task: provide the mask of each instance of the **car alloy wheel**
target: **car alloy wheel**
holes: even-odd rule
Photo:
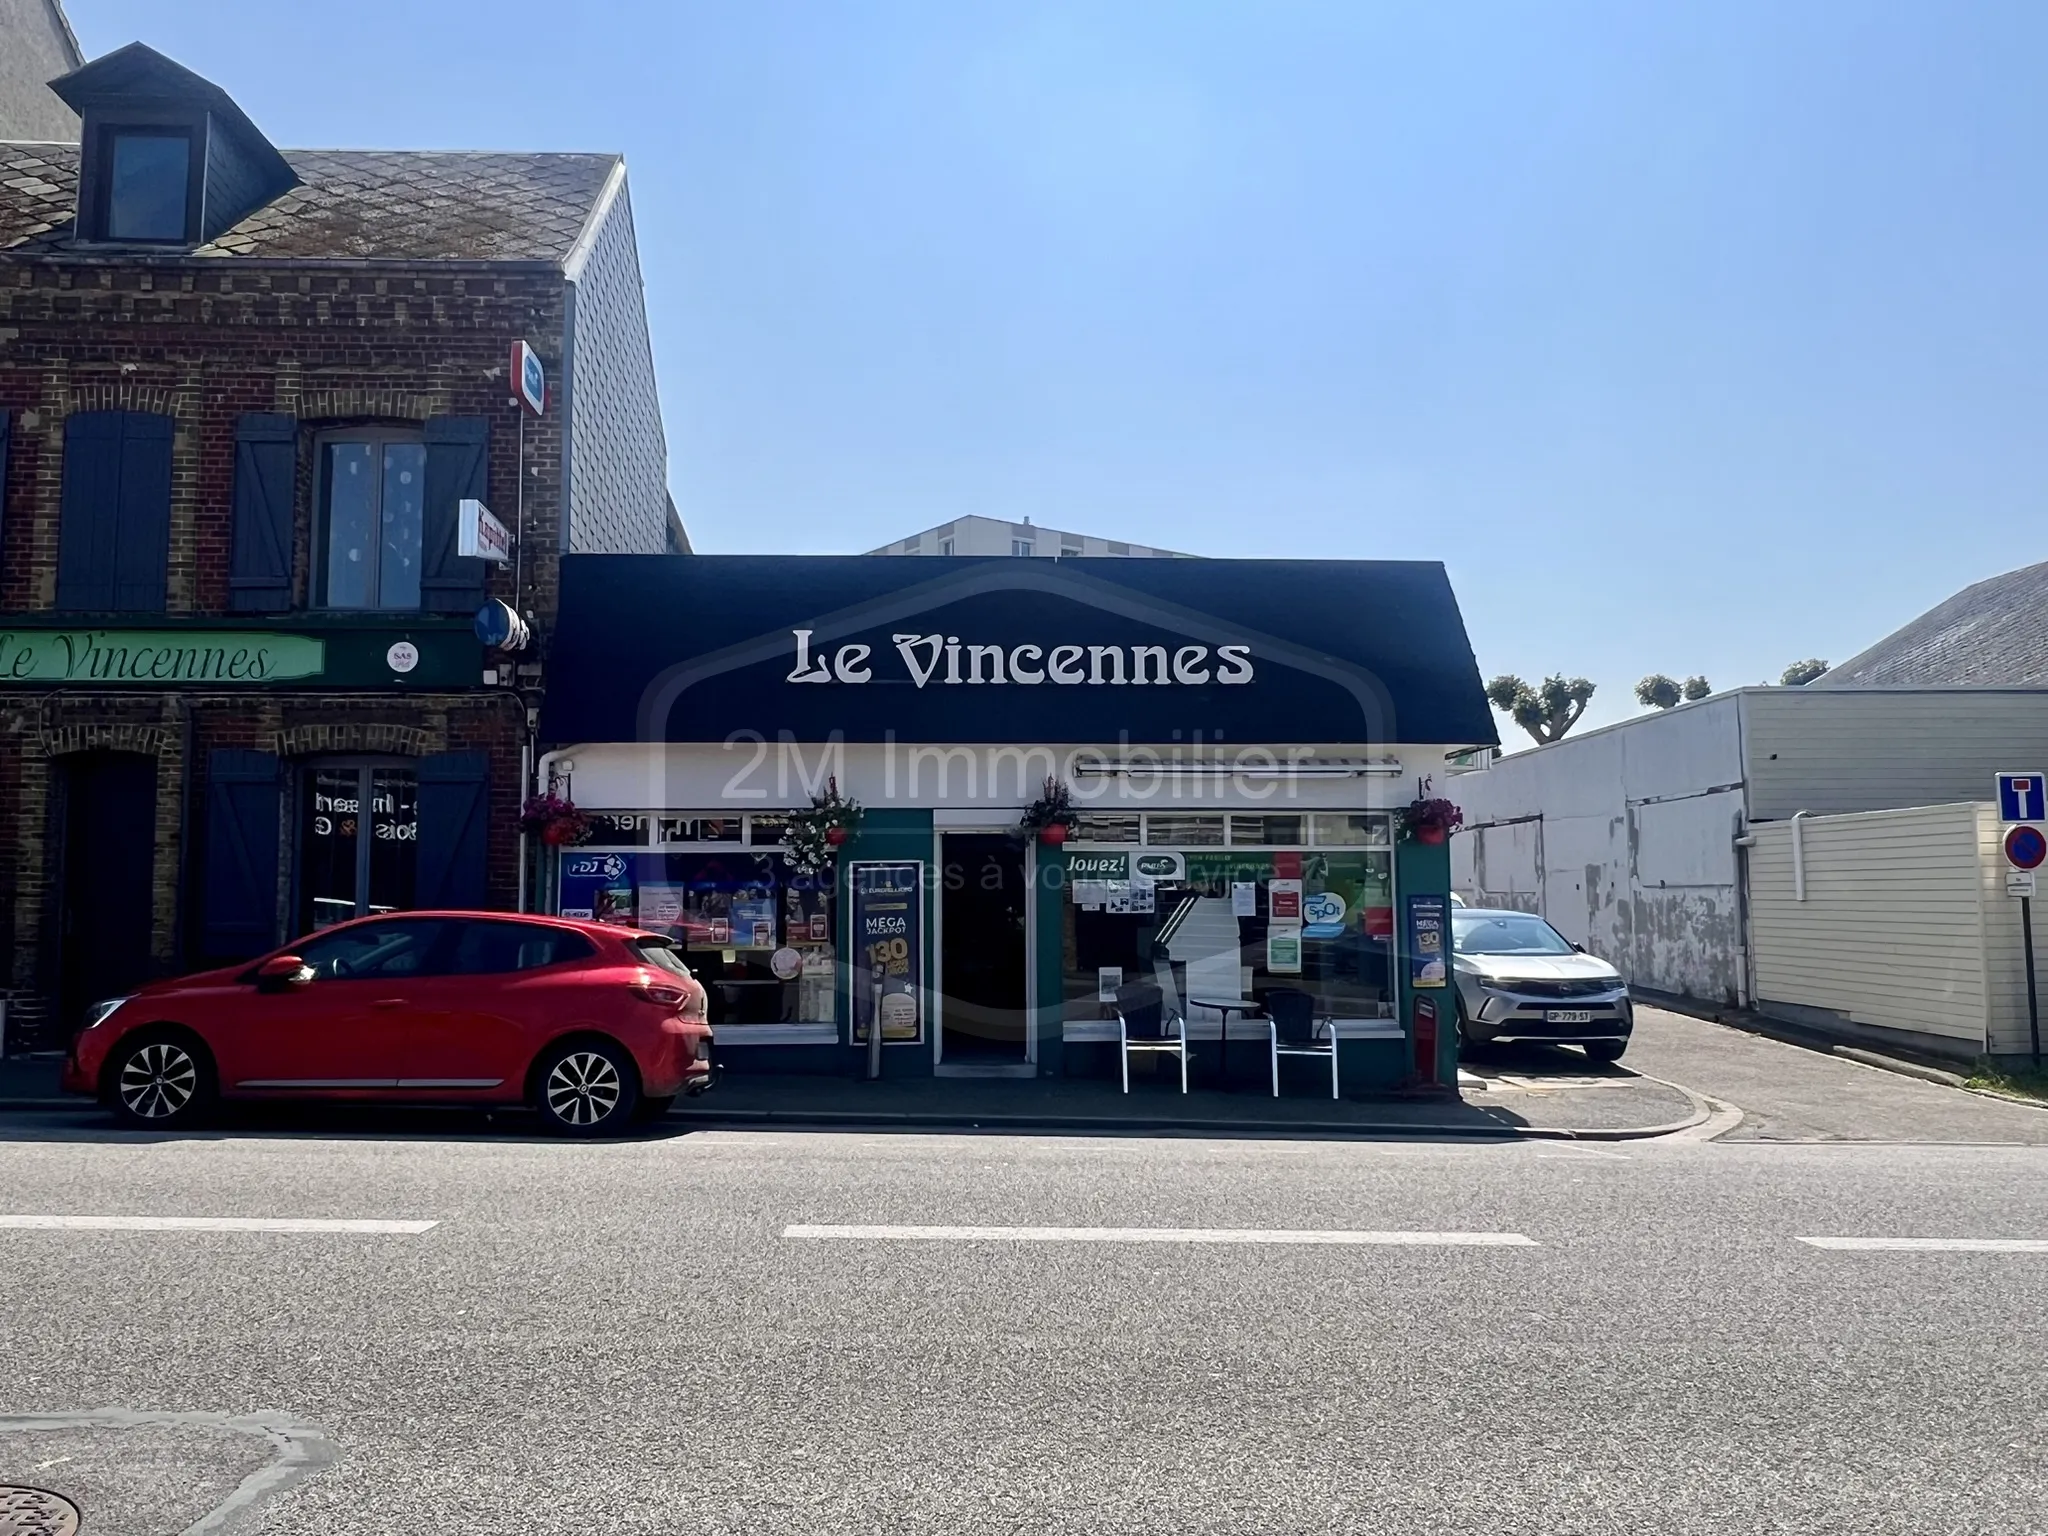
[[[550,1114],[567,1126],[582,1129],[600,1124],[616,1111],[626,1089],[617,1067],[605,1055],[589,1050],[575,1050],[563,1056],[550,1071],[544,1085],[544,1095]]]
[[[174,1119],[192,1103],[200,1088],[200,1068],[189,1052],[175,1042],[160,1040],[145,1044],[133,1052],[122,1065],[116,1087],[122,1106],[136,1121],[160,1123]]]

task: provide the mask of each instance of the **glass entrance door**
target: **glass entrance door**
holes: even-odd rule
[[[299,932],[312,932],[355,917],[410,908],[414,900],[417,836],[417,775],[410,766],[369,763],[329,763],[307,768],[302,785],[299,839]]]

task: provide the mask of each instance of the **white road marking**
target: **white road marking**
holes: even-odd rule
[[[422,1220],[60,1215],[0,1215],[0,1229],[120,1231],[131,1232],[234,1232],[387,1234],[416,1235],[434,1228],[438,1221]]]
[[[2048,1253],[2048,1240],[2024,1239],[1818,1237],[1803,1236],[1798,1241],[1821,1249],[1847,1251],[1964,1252],[2006,1253]]]
[[[1535,1247],[1533,1240],[1519,1233],[1268,1229],[1121,1228],[1043,1226],[804,1225],[790,1225],[783,1232],[784,1239],[860,1239],[873,1240],[1227,1244]]]

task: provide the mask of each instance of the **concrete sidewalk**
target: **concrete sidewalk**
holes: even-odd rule
[[[1186,1096],[1163,1084],[1136,1085],[1128,1096],[1114,1082],[1092,1079],[941,1079],[864,1081],[830,1077],[729,1077],[702,1098],[678,1101],[668,1121],[723,1126],[796,1125],[1013,1130],[1071,1130],[1228,1135],[1302,1135],[1537,1136],[1621,1139],[1668,1132],[1703,1118],[1692,1099],[1674,1087],[1609,1067],[1592,1074],[1505,1081],[1488,1077],[1485,1088],[1458,1095],[1348,1099],[1193,1088]]]
[[[1227,1092],[1197,1087],[1184,1096],[1163,1082],[1142,1082],[1127,1096],[1111,1081],[1087,1078],[858,1080],[819,1076],[728,1076],[703,1098],[679,1100],[665,1123],[727,1126],[804,1124],[826,1126],[1071,1130],[1228,1135],[1310,1135],[1533,1136],[1625,1139],[1668,1132],[1704,1117],[1684,1091],[1617,1066],[1599,1067],[1559,1051],[1541,1058],[1479,1064],[1478,1086],[1457,1095],[1332,1100],[1306,1093],[1275,1098],[1246,1087]],[[92,1110],[88,1100],[60,1092],[56,1058],[0,1059],[0,1110]]]

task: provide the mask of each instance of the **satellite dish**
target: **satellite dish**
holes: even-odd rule
[[[529,642],[530,634],[526,623],[510,605],[501,600],[491,599],[475,615],[473,629],[479,640],[487,647],[505,651],[522,651]]]

